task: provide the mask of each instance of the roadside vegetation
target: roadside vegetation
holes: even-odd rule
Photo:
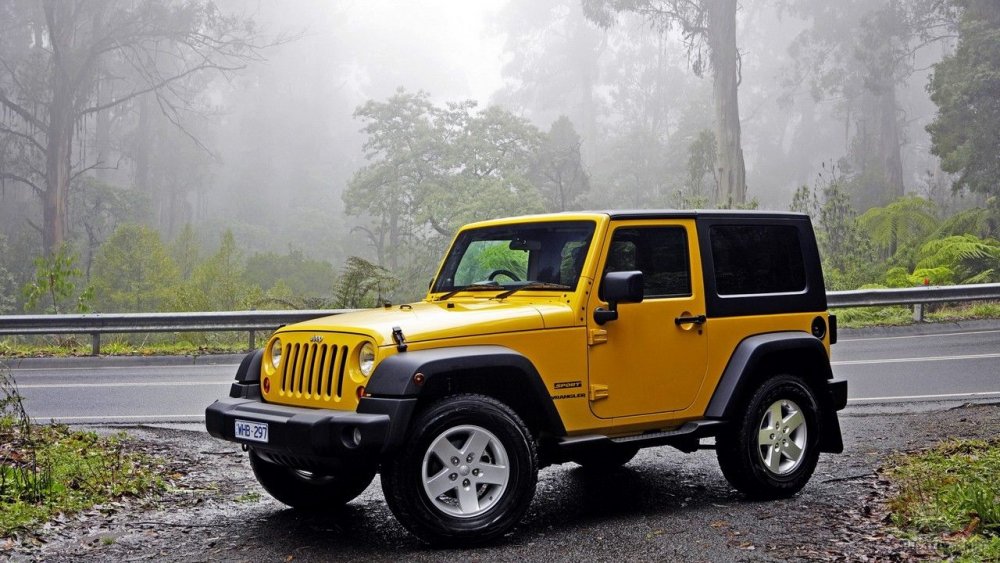
[[[135,450],[124,433],[104,437],[92,432],[75,431],[64,425],[35,425],[26,414],[14,378],[8,369],[0,363],[0,538],[10,539],[60,515],[69,515],[122,497],[142,497],[162,489],[165,485],[159,475],[157,460]]]
[[[996,479],[1000,472],[1000,440],[951,440],[917,453],[898,456],[884,472],[894,484],[895,492],[888,503],[893,522],[904,536],[933,544],[948,560],[963,561],[1000,561],[1000,482]]]

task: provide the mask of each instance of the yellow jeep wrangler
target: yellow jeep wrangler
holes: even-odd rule
[[[279,328],[265,346],[244,358],[229,395],[206,408],[206,426],[213,436],[243,444],[259,484],[279,501],[299,509],[330,509],[356,498],[379,472],[386,502],[399,521],[416,536],[433,544],[471,544],[497,538],[517,524],[533,498],[539,467],[572,461],[592,470],[608,470],[627,463],[640,448],[669,445],[686,452],[713,447],[726,480],[749,498],[779,498],[796,494],[812,475],[820,452],[840,453],[843,447],[837,412],[846,405],[846,381],[833,381],[828,352],[836,337],[835,317],[828,315],[820,259],[808,216],[790,213],[715,211],[611,211],[518,217],[470,224],[458,232],[423,301],[327,317]]]

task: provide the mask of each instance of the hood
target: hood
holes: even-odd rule
[[[515,302],[476,299],[472,301],[421,302],[391,307],[366,310],[324,317],[284,327],[280,331],[318,331],[361,334],[374,338],[378,346],[393,345],[392,332],[394,327],[400,327],[407,343],[452,338],[570,326],[573,320],[573,313],[568,304],[555,300],[528,304]]]

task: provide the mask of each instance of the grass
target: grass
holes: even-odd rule
[[[914,324],[912,306],[892,306],[890,307],[862,307],[834,309],[830,311],[837,315],[838,326],[842,328],[860,328],[878,326],[902,326]],[[980,319],[995,319],[1000,318],[1000,303],[994,302],[976,302],[953,306],[925,306],[925,321],[930,322],[947,322]]]
[[[124,433],[102,437],[93,432],[74,431],[64,425],[33,425],[25,412],[13,376],[0,364],[0,538],[8,538],[20,531],[29,531],[59,514],[71,514],[111,500],[126,497],[139,497],[164,488],[156,460],[137,450]]]
[[[182,355],[198,355],[246,352],[248,345],[246,334],[235,335],[231,333],[224,334],[207,334],[203,338],[189,339],[178,336],[168,337],[161,335],[147,339],[119,336],[111,338],[103,334],[100,350],[102,355],[121,356]],[[89,338],[77,338],[7,337],[0,340],[0,358],[57,357],[89,356],[91,352],[91,342]],[[269,336],[258,334],[258,345],[263,344],[261,337]]]
[[[894,524],[907,535],[918,537],[935,544],[945,557],[958,561],[1000,561],[1000,453],[1000,438],[989,441],[973,440],[952,440],[927,450],[895,458],[885,474],[895,483],[896,492],[888,503]]]

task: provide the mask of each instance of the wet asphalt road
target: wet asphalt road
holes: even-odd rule
[[[67,358],[15,360],[9,363],[17,380],[29,414],[37,420],[55,420],[72,423],[109,423],[196,422],[203,420],[204,408],[216,398],[227,394],[241,355],[222,356],[141,358]],[[1000,323],[992,321],[857,331],[841,331],[841,341],[834,346],[832,360],[835,377],[848,379],[850,404],[944,400],[971,400],[1000,398]]]

